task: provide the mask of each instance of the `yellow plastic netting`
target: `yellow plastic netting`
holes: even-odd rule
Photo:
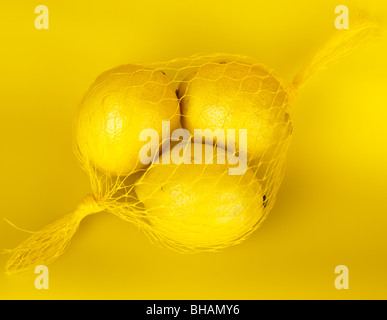
[[[271,70],[249,57],[223,54],[198,55],[150,64],[130,64],[117,67],[102,73],[89,89],[81,103],[75,123],[74,150],[91,181],[92,193],[82,200],[75,211],[32,235],[17,247],[8,251],[12,255],[6,266],[6,273],[25,271],[41,264],[47,265],[64,252],[83,218],[90,214],[102,211],[109,212],[140,227],[153,242],[186,253],[218,250],[241,242],[260,226],[274,205],[277,191],[281,183],[286,153],[292,133],[291,106],[301,87],[310,76],[346,54],[363,42],[381,33],[378,27],[364,19],[358,19],[349,30],[342,30],[296,75],[292,83],[286,83]]]

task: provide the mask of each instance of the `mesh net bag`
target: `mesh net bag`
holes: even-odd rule
[[[129,64],[116,67],[101,74],[87,91],[80,105],[75,123],[74,150],[83,168],[90,177],[92,192],[81,201],[76,210],[33,234],[16,248],[6,251],[12,255],[6,266],[6,273],[25,271],[40,264],[49,264],[64,252],[83,218],[93,213],[106,211],[134,224],[143,230],[151,241],[183,253],[214,251],[242,242],[260,226],[272,208],[282,179],[286,153],[292,133],[291,108],[300,88],[311,75],[350,52],[353,48],[379,33],[379,28],[367,21],[360,19],[351,29],[337,34],[295,77],[292,83],[285,82],[270,69],[251,58],[245,56],[220,54],[199,55],[151,64]]]

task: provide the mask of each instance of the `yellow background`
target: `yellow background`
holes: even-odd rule
[[[71,299],[217,299],[387,299],[387,285],[387,142],[387,46],[385,41],[364,46],[330,69],[315,76],[307,83],[294,107],[294,136],[288,153],[286,173],[274,208],[262,227],[246,242],[218,253],[183,255],[152,245],[141,231],[111,215],[104,213],[86,217],[67,252],[50,266],[50,290],[35,290],[33,272],[12,276],[0,272],[0,298]],[[118,64],[142,61],[159,61],[199,53],[223,52],[249,55],[272,67],[288,81],[301,67],[334,33],[334,9],[341,1],[249,1],[170,0],[128,1],[36,1],[25,0],[2,3],[1,30],[0,127],[1,215],[22,228],[36,230],[74,210],[78,201],[90,191],[88,178],[80,168],[72,152],[72,123],[77,106],[87,88],[99,73]],[[345,1],[351,13],[357,8],[365,9],[386,25],[387,7],[384,1]],[[15,229],[0,219],[0,249],[15,247],[29,235]],[[34,7],[43,3],[50,9],[50,30],[36,30]],[[349,290],[336,290],[334,268],[341,263],[349,267]],[[4,267],[8,256],[0,255],[0,268]]]

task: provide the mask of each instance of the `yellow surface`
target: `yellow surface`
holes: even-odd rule
[[[262,226],[247,242],[215,254],[183,255],[151,245],[145,236],[133,226],[107,214],[97,214],[84,219],[68,251],[50,266],[50,290],[35,290],[33,273],[10,276],[0,273],[0,298],[32,298],[199,299],[319,298],[336,299],[359,298],[387,299],[387,206],[386,201],[387,147],[386,41],[363,46],[339,64],[313,77],[303,89],[295,105],[293,114],[294,136],[288,153],[286,173],[273,210]],[[103,71],[122,63],[159,61],[199,53],[221,52],[246,54],[273,68],[289,81],[307,60],[334,34],[334,8],[341,3],[329,0],[313,2],[265,1],[111,1],[107,2],[45,1],[50,13],[50,30],[36,30],[34,25],[36,1],[2,2],[1,35],[1,109],[1,215],[24,229],[36,230],[74,210],[78,201],[90,191],[88,178],[78,165],[72,150],[72,125],[77,105],[94,78]],[[357,8],[364,8],[386,25],[387,3],[374,0],[364,1],[346,1],[350,14]],[[12,248],[29,236],[0,220],[0,248]],[[337,290],[334,285],[336,266],[342,264],[349,268],[349,290]],[[4,266],[8,256],[1,255],[0,268]]]

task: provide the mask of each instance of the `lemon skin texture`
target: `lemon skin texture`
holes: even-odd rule
[[[138,182],[135,187],[135,192],[139,200],[144,206],[147,219],[153,231],[170,245],[180,248],[200,249],[224,247],[239,241],[254,228],[263,216],[264,208],[264,195],[259,181],[255,176],[252,170],[248,169],[243,175],[228,175],[228,164],[171,164],[154,164]]]
[[[161,144],[162,130],[162,121],[170,120],[171,130],[180,127],[180,119],[178,102],[175,91],[166,75],[160,70],[154,70],[138,65],[129,64],[116,67],[101,74],[91,86],[82,100],[77,117],[75,127],[77,145],[83,159],[95,166],[101,171],[114,175],[126,175],[137,169],[146,167],[139,160],[139,151],[145,142],[139,140],[140,132],[145,129],[153,129],[158,132]]]
[[[236,150],[227,150],[233,152],[239,150],[239,140],[238,135],[239,129],[247,129],[247,153],[250,160],[261,156],[265,151],[288,137],[293,129],[288,108],[290,99],[286,86],[264,66],[235,61],[227,62],[222,61],[204,64],[196,71],[189,75],[181,82],[178,91],[182,116],[182,126],[192,133],[194,129],[232,129],[236,130],[236,138],[229,141],[231,146],[235,145]],[[218,141],[219,146],[227,148],[227,137],[225,145]]]

